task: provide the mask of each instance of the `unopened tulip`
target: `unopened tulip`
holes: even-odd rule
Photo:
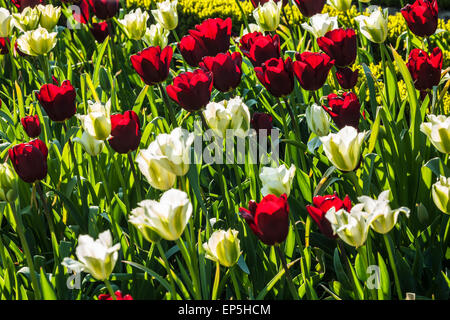
[[[228,53],[220,53],[213,57],[204,57],[202,61],[199,65],[203,69],[211,72],[213,76],[213,86],[218,90],[222,92],[228,92],[236,88],[240,84],[242,72],[241,66],[242,62],[242,58],[240,52]]]
[[[92,23],[92,27],[90,30],[97,42],[102,43],[104,42],[109,35],[109,29],[108,22],[104,21],[103,22],[97,23]]]
[[[5,8],[0,8],[0,37],[2,38],[9,37],[11,33],[13,26],[13,17],[9,11]]]
[[[99,234],[99,238],[95,241],[90,235],[80,235],[78,239],[78,245],[76,249],[76,255],[79,261],[66,257],[61,264],[74,271],[83,271],[89,273],[97,280],[103,281],[108,279],[114,268],[118,258],[118,252],[121,246],[119,242],[113,246],[111,231],[108,230]]]
[[[316,14],[320,14],[323,9],[326,2],[326,0],[294,0],[295,5],[296,4],[303,16],[307,17],[311,17],[315,15]]]
[[[54,84],[46,84],[42,86],[39,92],[36,92],[36,97],[44,109],[48,116],[52,121],[58,122],[62,122],[71,118],[76,112],[76,93],[75,88],[71,85],[70,81],[65,80],[60,87],[58,83]]]
[[[195,29],[189,30],[189,34],[199,41],[203,44],[207,51],[206,56],[215,56],[219,53],[226,53],[230,46],[230,40],[232,28],[232,22],[231,18],[224,19],[218,18],[212,18],[204,21],[200,24],[195,26]]]
[[[298,80],[303,89],[313,91],[320,89],[324,85],[330,70],[334,66],[334,61],[327,54],[310,52],[305,51],[302,54],[296,53],[296,60],[293,64],[294,72]]]
[[[19,12],[22,12],[25,8],[29,7],[33,8],[40,4],[44,3],[44,0],[11,0],[12,4],[17,8]]]
[[[121,291],[120,290],[116,290],[114,294],[116,298],[116,300],[133,300],[133,297],[129,294],[123,295]],[[98,296],[98,300],[114,300],[111,296],[110,294],[101,294]]]
[[[132,110],[128,110],[123,114],[116,114],[111,116],[111,137],[108,141],[110,145],[115,151],[124,154],[136,150],[139,146],[141,138],[140,123],[139,119],[136,113]]]
[[[236,97],[229,100],[225,100],[218,103],[214,102],[210,102],[206,107],[203,114],[208,125],[218,136],[224,139],[227,137],[227,130],[232,130],[233,135],[244,138],[248,135],[248,131],[250,127],[250,113],[247,106],[240,97]]]
[[[50,4],[48,5],[38,5],[37,8],[41,14],[39,23],[41,27],[45,28],[49,31],[53,30],[53,29],[57,24],[61,14],[61,7],[56,7]]]
[[[88,0],[93,12],[96,17],[100,19],[105,20],[112,18],[118,13],[120,1],[118,0]]]
[[[8,150],[9,157],[18,176],[24,181],[28,183],[32,183],[44,179],[47,175],[47,163],[48,149],[44,142],[38,138],[29,142],[16,145]]]
[[[174,1],[166,0],[162,2],[157,2],[157,10],[152,10],[152,14],[157,22],[166,30],[172,30],[176,28],[178,24],[177,3],[179,2],[176,0]]]
[[[359,70],[357,69],[353,71],[351,68],[347,67],[345,68],[336,68],[336,77],[340,86],[343,88],[341,89],[349,90],[353,88],[354,88],[357,83],[359,75]]]
[[[19,49],[26,54],[32,56],[37,56],[46,54],[52,50],[55,46],[57,41],[57,32],[50,33],[44,28],[41,27],[32,31],[28,31],[19,37],[17,41]]]
[[[350,9],[352,0],[327,0],[327,4],[331,6],[335,9],[339,11],[346,11]]]
[[[270,246],[274,245],[278,245],[285,241],[289,231],[289,207],[286,194],[284,194],[279,197],[272,194],[269,194],[262,199],[260,203],[256,203],[255,201],[249,201],[248,209],[240,207],[239,212],[255,235],[265,244]]]
[[[192,214],[193,208],[186,192],[176,189],[170,189],[161,196],[160,201],[148,200],[141,201],[138,208],[132,210],[130,220],[130,222],[138,228],[149,241],[154,242],[159,240],[158,236],[166,240],[173,241],[178,240],[182,234]]]
[[[136,158],[136,162],[138,165],[139,169],[153,188],[164,191],[170,189],[175,183],[176,179],[176,175],[165,169],[159,162],[159,157],[153,150],[156,146],[151,144],[148,149],[141,150]]]
[[[182,56],[186,63],[193,67],[198,67],[200,63],[204,57],[209,56],[208,50],[202,40],[196,38],[191,35],[187,35],[182,38],[178,44],[178,48],[180,51]]]
[[[358,130],[359,123],[360,119],[360,110],[361,106],[359,101],[357,95],[352,92],[346,92],[341,96],[334,94],[329,94],[327,97],[328,103],[328,107],[326,106],[322,107],[329,113],[338,128],[341,129],[347,126],[351,126]]]
[[[259,130],[267,130],[267,135],[270,135],[271,132],[270,132],[273,127],[273,118],[270,114],[261,112],[254,112],[251,120],[251,124],[252,128],[259,132]]]
[[[356,17],[355,20],[359,25],[360,31],[366,38],[375,43],[382,43],[386,40],[388,33],[388,13],[387,9],[382,10],[380,7],[372,6],[369,7],[371,12],[370,16],[361,15]]]
[[[103,149],[104,143],[102,140],[97,140],[86,131],[84,131],[81,138],[77,137],[73,139],[73,141],[81,144],[83,148],[89,155],[94,156],[98,155]]]
[[[389,202],[389,198],[390,190],[382,191],[376,200],[371,198],[367,196],[358,197],[358,201],[364,205],[363,209],[367,214],[367,218],[371,225],[371,228],[377,232],[383,234],[385,234],[392,230],[397,222],[398,217],[400,213],[404,213],[408,218],[410,211],[407,207],[402,207],[394,210],[390,208]]]
[[[326,111],[320,106],[316,104],[307,107],[305,114],[308,126],[310,130],[318,136],[325,136],[329,134],[330,130],[330,118]]]
[[[335,61],[335,66],[343,67],[351,65],[355,62],[357,54],[357,47],[356,34],[353,29],[336,29],[326,33],[324,36],[317,39],[318,46]]]
[[[420,129],[428,138],[437,150],[443,153],[448,154],[450,153],[450,118],[443,115],[435,115],[431,114],[427,116],[430,122],[424,122],[420,125]]]
[[[311,17],[309,23],[302,23],[301,26],[317,38],[322,37],[328,32],[338,28],[338,24],[337,17],[330,17],[328,13],[322,14],[316,14]]]
[[[14,202],[18,196],[18,192],[17,188],[16,179],[14,172],[11,168],[8,163],[0,164],[0,201]]]
[[[289,169],[283,164],[277,168],[267,167],[263,167],[261,171],[259,176],[262,183],[261,192],[263,196],[267,196],[269,194],[273,194],[277,196],[284,194],[289,197],[293,180],[295,176],[296,169],[295,165],[291,165]]]
[[[78,115],[78,117],[81,121],[84,129],[86,131],[97,140],[104,140],[108,138],[111,132],[111,123],[110,114],[111,102],[109,99],[105,106],[100,102],[96,102],[88,101],[88,115]]]
[[[173,51],[172,47],[168,46],[163,49],[159,47],[151,47],[147,48],[140,52],[134,55],[132,55],[130,59],[134,68],[144,82],[148,85],[153,85],[157,84],[166,80],[169,74],[171,59],[172,61]]]
[[[407,23],[410,30],[416,35],[422,37],[428,37],[434,34],[437,28],[438,24],[438,4],[437,0],[416,0],[412,5],[408,4],[400,10]]]
[[[41,130],[40,123],[38,115],[33,115],[35,116],[27,116],[21,119],[21,123],[25,131],[30,138],[36,138],[40,136]]]
[[[294,88],[294,81],[295,79],[292,59],[288,56],[285,61],[281,58],[272,58],[263,63],[261,67],[256,67],[254,68],[256,75],[258,79],[271,94],[276,97],[282,97],[291,94]]]
[[[226,267],[231,267],[236,264],[239,258],[241,253],[240,248],[240,242],[238,238],[237,239],[238,234],[237,230],[228,229],[227,231],[223,230],[218,230],[213,233],[207,242],[203,244],[203,248],[206,252],[205,257],[213,261],[217,261],[222,265]]]
[[[440,176],[439,180],[434,184],[432,186],[432,197],[435,204],[438,208],[441,211],[446,214],[450,214],[450,178],[444,177],[445,176]]]
[[[253,15],[257,24],[258,24],[263,31],[271,32],[277,29],[280,22],[280,18],[282,7],[282,2],[275,3],[273,0],[271,0],[261,5],[261,4],[253,11]]]
[[[242,52],[250,61],[254,67],[260,66],[265,62],[272,58],[280,58],[280,38],[276,33],[274,36],[268,35],[264,35],[259,32],[255,32],[247,34],[240,39],[240,48]]]
[[[148,45],[153,46],[158,46],[162,49],[163,49],[168,45],[169,30],[164,29],[160,24],[154,24],[147,28],[143,39]]]
[[[144,12],[140,8],[131,11],[125,15],[123,19],[119,19],[118,21],[124,28],[129,38],[135,40],[141,40],[144,36],[146,32],[147,24],[149,17],[148,13],[145,10]]]
[[[331,133],[324,137],[320,137],[326,155],[335,167],[342,171],[346,172],[353,171],[359,164],[361,159],[362,146],[366,133],[366,132],[359,133],[356,129],[350,126],[346,126],[337,133]]]
[[[14,20],[14,24],[17,28],[23,32],[34,30],[38,27],[40,19],[41,14],[39,9],[37,7],[33,8],[29,7],[26,7],[22,12],[13,14]]]
[[[415,88],[420,91],[432,89],[435,86],[439,85],[441,77],[441,71],[443,64],[443,54],[440,48],[436,46],[433,50],[429,55],[426,51],[416,48],[411,50],[407,63],[407,67],[413,79]]]

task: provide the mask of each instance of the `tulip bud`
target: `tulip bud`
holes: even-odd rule
[[[39,24],[41,13],[40,15],[40,11],[36,6],[35,8],[27,7],[20,13],[15,13],[13,14],[14,20],[14,25],[19,29],[24,32],[33,30],[37,28]]]
[[[443,153],[448,154],[450,153],[450,118],[443,115],[436,116],[436,115],[431,114],[427,116],[430,122],[424,122],[420,125],[420,129],[428,138],[437,150]]]
[[[119,19],[118,21],[124,28],[129,38],[136,40],[140,40],[145,36],[147,23],[149,16],[147,12],[143,11],[139,8],[125,15],[124,19]]]
[[[225,139],[227,135],[227,130],[232,130],[234,135],[243,138],[247,136],[250,125],[250,113],[246,104],[242,101],[241,97],[236,97],[232,99],[219,102],[221,103],[211,102],[208,104],[203,112],[204,116],[209,127],[221,138]]]
[[[435,204],[438,208],[438,209],[444,213],[449,214],[450,214],[450,178],[444,177],[445,176],[440,176],[439,180],[432,186],[432,197]]]
[[[346,11],[350,9],[352,0],[328,0],[327,3],[327,4],[331,6],[335,9],[339,11]]]
[[[420,223],[424,224],[428,223],[429,217],[428,211],[426,207],[421,203],[416,205],[417,215],[418,219]]]
[[[144,230],[144,234],[149,241],[155,241],[156,238],[153,232],[165,240],[174,241],[180,238],[192,214],[193,208],[191,203],[186,193],[177,189],[170,189],[162,195],[159,202],[152,200],[145,200],[140,202],[137,209],[132,210],[131,215],[130,222],[136,226],[140,230]]]
[[[222,265],[226,267],[231,267],[236,264],[238,260],[241,253],[240,248],[240,242],[238,238],[237,239],[238,231],[236,230],[228,229],[227,231],[223,230],[215,231],[207,242],[203,244],[203,248],[206,252],[206,258],[218,262]]]
[[[81,139],[77,137],[72,140],[79,143],[83,146],[83,148],[89,155],[94,156],[98,155],[102,150],[105,143],[101,140],[97,140],[87,132],[85,130],[82,135]]]
[[[291,166],[288,170],[284,164],[277,168],[263,167],[259,176],[262,182],[262,186],[261,193],[265,196],[269,194],[273,194],[277,196],[280,196],[285,193],[288,198],[291,190],[291,186],[294,178],[296,169],[295,165],[291,165]]]
[[[10,12],[6,9],[4,8],[0,8],[0,38],[2,38],[9,37],[11,33],[13,26],[13,17]]]
[[[328,32],[338,28],[338,24],[337,17],[330,17],[328,13],[323,14],[317,14],[311,17],[309,23],[311,24],[304,23],[303,22],[301,26],[317,38],[322,37]]]
[[[178,23],[177,5],[178,1],[176,0],[174,1],[166,0],[162,2],[157,2],[157,10],[152,10],[152,14],[157,22],[167,30],[173,30],[177,27]]]
[[[161,165],[158,161],[158,156],[156,156],[152,150],[156,145],[151,144],[149,148],[144,150],[141,150],[136,158],[136,161],[141,172],[146,178],[149,183],[153,188],[164,191],[170,189],[175,183],[176,179],[176,175],[170,172],[163,167]]]
[[[388,13],[387,9],[382,10],[381,7],[374,6],[370,6],[369,11],[371,12],[370,16],[361,15],[354,18],[359,25],[361,32],[366,38],[375,43],[382,43],[386,40],[388,32]]]
[[[330,128],[330,118],[326,111],[320,106],[316,104],[312,104],[314,105],[307,107],[305,115],[306,115],[307,124],[310,130],[318,136],[325,136],[329,134]]]
[[[280,17],[282,6],[282,2],[275,3],[273,0],[271,0],[261,5],[261,4],[253,11],[253,15],[257,23],[262,30],[270,32],[274,31],[277,29],[280,22]]]
[[[33,31],[28,31],[18,38],[17,42],[19,50],[24,53],[31,56],[37,56],[41,55],[46,54],[54,48],[56,44],[57,40],[57,32],[50,33],[44,28],[41,27]]]
[[[89,134],[93,137],[98,140],[104,140],[108,138],[111,132],[111,125],[110,112],[111,102],[109,99],[105,106],[101,102],[96,102],[88,101],[88,115],[79,115],[77,116],[82,122],[83,129]]]
[[[96,280],[103,281],[108,279],[113,270],[118,258],[118,252],[120,249],[120,244],[112,245],[112,239],[111,232],[108,230],[99,234],[99,238],[95,241],[90,235],[80,235],[78,239],[78,245],[76,249],[76,254],[78,261],[66,257],[61,264],[75,271],[84,271],[91,274]]]
[[[150,26],[150,28],[147,28],[143,39],[148,45],[153,46],[158,46],[162,49],[163,49],[168,45],[169,30],[164,29],[160,24],[155,24]]]
[[[7,163],[2,163],[4,164],[0,164],[0,201],[14,202],[18,194],[17,189],[16,178],[12,169]]]
[[[361,149],[366,133],[366,132],[359,133],[356,129],[350,126],[346,126],[337,133],[335,134],[331,133],[324,137],[320,137],[325,153],[334,166],[340,170],[347,172],[352,171],[359,165],[362,150]]]
[[[41,26],[49,31],[53,30],[53,29],[57,24],[61,14],[61,7],[54,7],[54,6],[50,4],[48,5],[38,5],[37,8],[40,12],[41,13],[40,22],[39,22]]]

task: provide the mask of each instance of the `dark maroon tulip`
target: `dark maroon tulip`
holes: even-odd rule
[[[413,5],[407,4],[403,9],[402,7],[401,12],[406,21],[409,28],[415,35],[422,37],[426,37],[430,36],[434,34],[437,28],[438,22],[438,7],[437,0],[416,0]]]
[[[309,214],[318,226],[322,234],[326,236],[331,239],[336,239],[338,235],[334,235],[330,222],[325,217],[326,214],[333,206],[337,212],[341,209],[345,209],[349,213],[352,207],[351,201],[347,194],[343,201],[334,192],[334,195],[318,196],[313,197],[313,205],[307,205],[306,208]]]
[[[272,58],[280,58],[280,39],[278,35],[274,35],[273,37],[269,35],[265,36],[261,33],[257,32],[253,32],[245,35],[240,39],[240,48],[243,54],[250,60],[254,67],[261,66],[263,63]]]
[[[34,183],[35,181],[44,179],[47,174],[47,162],[48,150],[44,142],[39,139],[35,139],[35,140],[17,145],[8,150],[9,157],[16,172],[22,180],[28,183]]]
[[[326,0],[294,0],[295,4],[297,5],[299,9],[302,14],[303,15],[307,17],[311,17],[316,14],[321,13],[323,9],[326,2]]]
[[[78,6],[80,10],[79,11],[75,10],[72,10],[72,13],[74,20],[80,23],[87,24],[90,18],[90,9],[89,11],[90,5],[88,1],[89,0],[82,0],[76,5]]]
[[[141,138],[140,123],[139,119],[137,115],[134,111],[126,111],[123,115],[119,114],[111,115],[111,137],[108,141],[111,146],[115,151],[119,153],[124,154],[137,149],[140,143]]]
[[[25,131],[30,138],[36,138],[40,136],[41,130],[40,123],[38,115],[33,115],[35,116],[27,116],[21,119],[21,123]]]
[[[150,47],[136,54],[131,56],[131,61],[133,66],[136,71],[141,77],[144,82],[148,85],[153,85],[161,82],[166,80],[169,74],[171,59],[172,59],[173,51],[172,47],[168,46],[162,50],[158,45],[154,47]]]
[[[272,95],[276,97],[280,97],[288,95],[293,91],[294,87],[294,78],[292,60],[289,56],[284,62],[282,58],[273,58],[263,63],[261,67],[256,67],[254,68],[256,75],[259,80]]]
[[[269,194],[263,198],[259,204],[254,201],[250,201],[248,207],[250,209],[240,208],[239,211],[240,215],[243,217],[255,235],[266,245],[275,245],[280,244],[286,239],[289,229],[289,208],[286,193],[277,198],[274,194]]]
[[[171,99],[178,103],[183,108],[190,112],[194,112],[200,110],[208,104],[211,96],[211,92],[213,84],[213,78],[211,72],[206,72],[202,69],[198,69],[193,72],[184,72],[178,75],[173,81],[173,85],[168,85],[166,88],[167,93]]]
[[[353,72],[351,68],[345,67],[347,68],[336,68],[336,76],[339,84],[343,89],[348,90],[352,89],[357,83],[359,74],[358,68],[354,71]]]
[[[351,65],[355,62],[357,54],[357,44],[355,31],[352,29],[343,30],[345,29],[336,29],[326,33],[324,37],[319,37],[317,40],[318,46],[330,57],[335,60],[335,65],[341,67],[345,67]]]
[[[119,9],[119,0],[89,0],[90,7],[91,7],[94,14],[97,18],[104,20],[109,19],[113,17],[118,13]]]
[[[267,135],[270,135],[271,131],[273,127],[273,119],[271,115],[266,113],[259,112],[255,112],[252,117],[251,122],[252,127],[258,132],[260,131],[258,130],[267,130]]]
[[[45,4],[45,1],[43,0],[11,0],[12,3],[18,8],[19,12],[23,11],[26,7],[31,7],[31,8],[35,7],[40,4]]]
[[[443,57],[442,52],[440,48],[436,47],[429,56],[426,52],[420,49],[415,49],[411,50],[408,61],[407,66],[413,79],[416,89],[421,91],[431,89],[439,84],[441,76],[441,72],[443,61]]]
[[[109,27],[107,22],[105,21],[103,22],[98,23],[94,23],[93,22],[92,27],[90,30],[97,42],[102,43],[106,40],[105,39],[109,36]]]
[[[301,86],[306,90],[313,91],[320,89],[324,85],[330,70],[333,66],[335,62],[326,54],[309,52],[305,52],[301,54],[297,53],[296,56],[296,60],[298,60],[294,62],[294,72],[299,81]]]
[[[224,20],[220,18],[212,18],[204,21],[199,25],[195,25],[195,30],[189,30],[189,34],[198,40],[203,42],[204,46],[207,50],[207,56],[215,56],[219,53],[224,53],[228,51],[230,44],[230,40],[232,28],[232,21],[230,17]]]
[[[251,0],[251,2],[255,8],[259,6],[260,5],[262,6],[263,5],[270,0]],[[288,4],[288,0],[283,0],[283,6],[284,6]],[[282,0],[274,0],[275,3],[277,3]]]
[[[184,59],[190,66],[194,67],[198,67],[202,59],[209,54],[202,40],[196,38],[190,35],[187,35],[182,38],[178,44],[178,48],[180,51]]]
[[[0,55],[5,55],[9,53],[9,48],[10,42],[9,38],[0,38]]]
[[[124,295],[122,293],[120,290],[118,290],[115,292],[116,300],[133,300],[132,296],[128,294]],[[113,300],[113,299],[110,294],[101,294],[98,296],[98,300]]]
[[[239,84],[241,80],[242,70],[241,68],[242,60],[241,54],[239,52],[235,52],[231,54],[229,52],[225,53],[220,53],[214,57],[204,57],[202,62],[200,62],[200,67],[205,70],[211,72],[213,76],[213,86],[218,90],[222,92],[228,92],[236,88]]]
[[[76,93],[75,88],[71,85],[70,81],[65,80],[60,87],[56,84],[46,84],[42,86],[39,92],[36,92],[36,96],[42,106],[51,120],[57,122],[62,122],[71,118],[76,112]]]
[[[328,107],[324,106],[323,108],[328,112],[333,119],[338,128],[341,129],[346,126],[351,126],[358,130],[359,123],[360,117],[360,110],[361,106],[357,96],[352,92],[347,92],[340,96],[333,94],[329,94],[327,98],[328,100]]]

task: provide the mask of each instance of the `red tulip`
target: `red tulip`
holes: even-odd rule
[[[119,9],[119,0],[89,0],[89,4],[92,9],[95,16],[100,19],[104,20],[109,19],[113,17],[118,13]]]
[[[9,48],[10,42],[9,38],[5,38],[7,37],[3,38],[0,38],[0,55],[5,55],[9,53]]]
[[[224,53],[228,51],[230,45],[230,41],[232,26],[232,21],[230,17],[224,20],[220,18],[212,18],[204,21],[199,25],[195,25],[195,30],[189,30],[189,34],[198,40],[202,41],[207,51],[207,56],[215,56],[219,53]]]
[[[123,115],[119,114],[111,115],[111,137],[108,141],[111,146],[116,152],[124,154],[137,149],[139,145],[141,138],[140,123],[139,119],[137,115],[134,111],[126,111]]]
[[[34,183],[35,181],[44,179],[47,174],[47,162],[48,150],[44,142],[40,139],[36,139],[27,143],[19,144],[8,150],[9,158],[11,159],[14,169],[22,180],[28,183]]]
[[[431,89],[439,84],[441,76],[441,72],[443,61],[443,57],[442,52],[440,48],[436,47],[429,56],[426,52],[420,49],[415,49],[411,50],[408,61],[407,66],[409,70],[414,81],[414,84],[417,90],[424,90]]]
[[[359,70],[352,71],[352,69],[347,67],[345,68],[336,68],[336,76],[339,84],[343,89],[348,90],[352,89],[357,83],[359,75]]]
[[[21,119],[21,123],[25,131],[30,138],[36,138],[40,135],[41,131],[40,123],[38,115],[33,115],[35,116],[27,116]]]
[[[122,296],[122,294],[120,290],[117,290],[115,293],[116,299],[119,300],[133,300],[132,296],[128,294],[124,296]],[[101,294],[98,296],[98,300],[113,300],[113,299],[110,294]]]
[[[292,60],[289,56],[284,62],[282,58],[273,58],[269,60],[262,64],[262,67],[255,67],[254,69],[257,76],[260,81],[271,94],[276,97],[280,97],[288,95],[293,91],[294,87],[294,76],[293,71]]]
[[[270,135],[270,132],[273,127],[273,119],[271,115],[266,113],[259,112],[255,112],[252,117],[251,122],[252,127],[258,132],[263,129],[267,130],[267,134]]]
[[[333,66],[335,62],[326,54],[309,52],[305,52],[301,54],[297,53],[293,68],[294,68],[294,72],[299,81],[301,86],[306,90],[314,91],[320,89],[324,85],[330,70]]]
[[[352,92],[347,92],[340,96],[333,94],[329,94],[327,98],[328,100],[328,107],[324,106],[323,108],[328,112],[333,119],[338,128],[341,129],[346,126],[352,126],[358,130],[359,123],[360,117],[360,110],[361,106],[357,96]]]
[[[322,234],[326,236],[331,239],[337,238],[337,235],[334,235],[331,226],[330,222],[325,217],[326,213],[333,207],[337,210],[344,209],[349,212],[352,207],[351,201],[347,194],[343,201],[335,193],[334,195],[318,196],[313,197],[313,205],[307,205],[306,208],[309,214],[318,226]]]
[[[180,74],[173,80],[173,85],[166,86],[166,91],[170,98],[179,104],[183,108],[190,112],[195,112],[207,105],[210,99],[213,82],[213,78],[212,74],[201,69],[198,69],[193,72],[184,72]]]
[[[403,9],[402,7],[401,12],[406,21],[409,28],[415,35],[422,37],[426,37],[430,36],[434,34],[437,28],[438,22],[438,7],[437,0],[416,0],[413,5],[407,4]]]
[[[170,65],[173,53],[172,47],[168,46],[162,50],[158,45],[154,47],[150,47],[136,54],[131,56],[131,61],[133,66],[136,71],[141,77],[144,82],[148,85],[153,85],[162,82],[166,80],[169,74]]]
[[[286,194],[277,197],[274,195],[270,194],[265,196],[259,204],[254,201],[250,201],[248,205],[249,209],[241,208],[239,210],[240,215],[243,217],[255,235],[266,245],[273,245],[282,243],[286,239],[289,229],[289,207]]]
[[[243,54],[250,60],[254,67],[261,66],[263,63],[272,58],[280,58],[280,39],[278,35],[274,35],[273,37],[269,35],[265,36],[258,32],[254,32],[245,35],[241,38],[240,43],[240,48]]]
[[[213,84],[216,89],[222,92],[228,92],[236,88],[239,84],[241,80],[242,70],[241,68],[242,60],[241,54],[239,52],[235,52],[231,55],[229,52],[225,53],[220,53],[214,57],[204,57],[202,62],[200,62],[200,67],[206,71],[210,71],[213,76]]]
[[[318,46],[328,55],[335,60],[335,66],[343,67],[351,65],[355,62],[357,54],[357,44],[355,31],[352,29],[343,30],[345,29],[336,29],[326,33],[325,36],[321,37],[317,39]]]
[[[265,3],[269,1],[270,0],[251,0],[251,2],[255,8],[259,6],[260,4],[261,6]],[[288,0],[283,0],[283,6],[287,5],[288,4]],[[278,3],[281,0],[274,0],[274,2]]]
[[[78,4],[80,11],[72,10],[72,14],[75,20],[80,23],[87,24],[90,18],[90,14],[89,10],[90,6],[88,2],[88,0],[81,0],[79,4]]]
[[[107,22],[105,21],[103,22],[98,23],[94,23],[93,22],[92,27],[90,30],[97,42],[102,43],[106,40],[105,39],[109,36],[109,27]]]
[[[17,7],[20,12],[27,7],[31,7],[31,8],[35,7],[40,4],[44,4],[46,2],[43,0],[11,0],[12,3]]]
[[[60,87],[58,84],[46,84],[42,86],[39,92],[36,92],[36,96],[42,106],[51,120],[57,122],[61,122],[70,119],[76,112],[76,106],[75,101],[76,97],[76,93],[75,89],[71,84],[69,80],[65,80]]]
[[[180,51],[184,59],[190,66],[194,67],[198,67],[199,63],[202,59],[204,57],[208,55],[208,51],[205,46],[202,40],[200,40],[190,35],[187,35],[182,38],[178,44],[178,48]]]
[[[295,4],[297,5],[299,9],[302,14],[303,15],[307,17],[311,17],[316,14],[321,13],[323,9],[326,2],[326,0],[294,0]]]

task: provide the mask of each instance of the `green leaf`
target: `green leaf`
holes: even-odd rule
[[[47,278],[47,277],[42,268],[40,270],[40,283],[44,300],[57,300],[57,297],[52,285]]]

